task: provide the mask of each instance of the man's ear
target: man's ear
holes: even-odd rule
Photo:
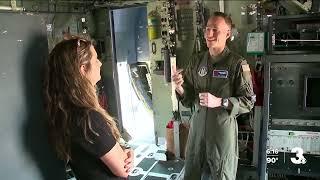
[[[80,72],[84,77],[86,73],[86,66],[85,65],[81,65],[80,68]]]
[[[229,39],[231,35],[231,30],[227,30],[226,39]]]

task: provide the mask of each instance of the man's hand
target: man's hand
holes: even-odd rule
[[[199,93],[200,103],[201,107],[202,106],[213,108],[222,106],[221,105],[221,102],[222,98],[217,97],[207,92],[203,92],[205,93]]]
[[[127,158],[125,160],[125,167],[124,167],[126,170],[126,172],[130,172],[134,166],[134,151],[131,149],[124,149],[124,151],[127,156]]]
[[[183,95],[184,91],[183,87],[182,86],[182,85],[184,81],[181,73],[184,70],[182,69],[178,69],[177,71],[173,72],[172,77],[172,82],[174,83],[176,91],[181,95]]]

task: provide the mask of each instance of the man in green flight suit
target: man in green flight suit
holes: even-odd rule
[[[178,98],[184,106],[189,107],[195,105],[196,109],[192,117],[191,125],[188,139],[187,152],[185,164],[185,173],[184,180],[200,180],[205,166],[209,166],[212,178],[215,180],[235,180],[236,176],[238,160],[238,129],[236,120],[236,116],[242,113],[247,113],[253,108],[255,100],[252,84],[250,69],[248,64],[242,57],[231,52],[226,46],[226,41],[230,37],[232,21],[228,16],[220,12],[215,12],[213,16],[209,18],[204,32],[208,51],[194,55],[182,77],[180,69],[172,74],[172,80],[175,85]]]

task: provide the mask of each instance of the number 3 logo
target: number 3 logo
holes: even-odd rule
[[[294,164],[305,164],[306,162],[306,160],[303,155],[303,149],[299,147],[296,147],[291,150],[292,153],[296,153],[296,157],[295,158],[291,158],[291,162]]]

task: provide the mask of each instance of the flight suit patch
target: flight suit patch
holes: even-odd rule
[[[200,74],[198,75],[202,77],[205,76],[207,74],[207,70],[208,71],[206,66],[202,66],[204,67],[199,68],[198,74]]]
[[[242,65],[241,65],[243,73],[243,75],[248,82],[251,78],[251,73],[249,64],[244,64]]]
[[[245,72],[249,71],[250,73],[250,68],[248,64],[244,64],[243,66],[242,64],[242,68],[243,72]]]
[[[228,71],[226,70],[213,70],[213,77],[222,78],[228,78]]]
[[[246,87],[251,87],[249,86],[251,85],[247,84],[251,82],[251,73],[250,68],[248,64],[242,64],[241,67],[242,65],[243,76],[245,81]]]

